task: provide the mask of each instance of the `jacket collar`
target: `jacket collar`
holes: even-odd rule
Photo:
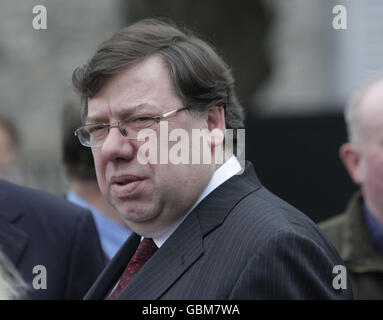
[[[342,235],[343,239],[343,245],[341,249],[342,253],[341,254],[348,268],[355,272],[375,272],[373,271],[383,272],[383,258],[374,247],[369,236],[363,214],[363,198],[361,193],[359,190],[351,199],[344,213],[345,222],[344,227],[344,231]]]
[[[6,220],[11,223],[15,222],[22,215],[22,211],[19,205],[16,205],[19,199],[15,199],[16,195],[10,193],[13,193],[12,189],[16,187],[16,186],[4,180],[0,180],[0,204],[1,216]]]
[[[99,300],[103,299],[108,296],[114,285],[118,281],[126,266],[128,262],[132,257],[140,242],[141,236],[133,232],[132,234],[125,243],[110,261],[101,273],[95,282],[85,295],[83,299],[88,300]]]
[[[29,236],[21,229],[16,226],[16,222],[22,217],[23,213],[19,205],[18,206],[16,200],[9,196],[8,191],[10,184],[4,181],[0,181],[0,243],[1,249],[16,266],[19,262],[20,258],[29,240]]]

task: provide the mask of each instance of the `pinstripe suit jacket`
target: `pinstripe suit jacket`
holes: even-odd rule
[[[247,162],[244,174],[233,177],[216,189],[203,200],[155,254],[149,260],[120,293],[117,299],[343,299],[352,298],[351,288],[335,290],[332,285],[333,279],[336,275],[332,273],[334,265],[339,265],[343,263],[332,245],[327,241],[314,223],[302,213],[274,195],[261,185],[251,164]],[[140,237],[134,234],[124,245],[101,274],[84,298],[89,299],[104,299],[107,294],[119,278],[138,245]]]

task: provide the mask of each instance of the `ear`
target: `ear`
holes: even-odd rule
[[[355,145],[351,143],[346,143],[341,146],[339,153],[340,159],[341,159],[349,174],[353,180],[357,184],[362,184],[364,177],[364,167],[363,163],[362,154],[359,148]]]
[[[207,114],[207,124],[210,135],[208,142],[210,147],[215,147],[219,145],[223,144],[224,140],[226,127],[225,124],[225,118],[224,109],[221,105],[217,105],[208,109]]]

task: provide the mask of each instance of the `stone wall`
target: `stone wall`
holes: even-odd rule
[[[123,24],[119,0],[48,0],[1,0],[0,19],[0,113],[12,118],[19,129],[22,142],[18,167],[17,182],[43,189],[59,194],[65,191],[65,182],[61,168],[60,140],[61,132],[60,118],[62,106],[68,95],[72,95],[71,84],[71,75],[74,68],[84,63],[92,55],[99,43],[120,28]],[[47,30],[35,30],[31,24],[35,16],[31,11],[35,5],[44,5],[47,10]]]

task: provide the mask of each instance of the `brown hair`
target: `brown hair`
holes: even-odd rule
[[[176,27],[172,23],[157,19],[143,19],[128,27],[122,29],[106,41],[101,44],[94,55],[87,64],[74,70],[72,80],[76,90],[81,96],[83,107],[83,117],[87,116],[87,99],[94,97],[111,76],[120,72],[129,65],[138,62],[146,57],[155,54],[161,55],[168,66],[170,75],[175,91],[183,101],[191,110],[202,111],[215,104],[222,104],[225,109],[226,128],[236,129],[244,127],[244,112],[234,93],[234,81],[230,70],[210,45],[195,36],[190,32],[183,32]]]

